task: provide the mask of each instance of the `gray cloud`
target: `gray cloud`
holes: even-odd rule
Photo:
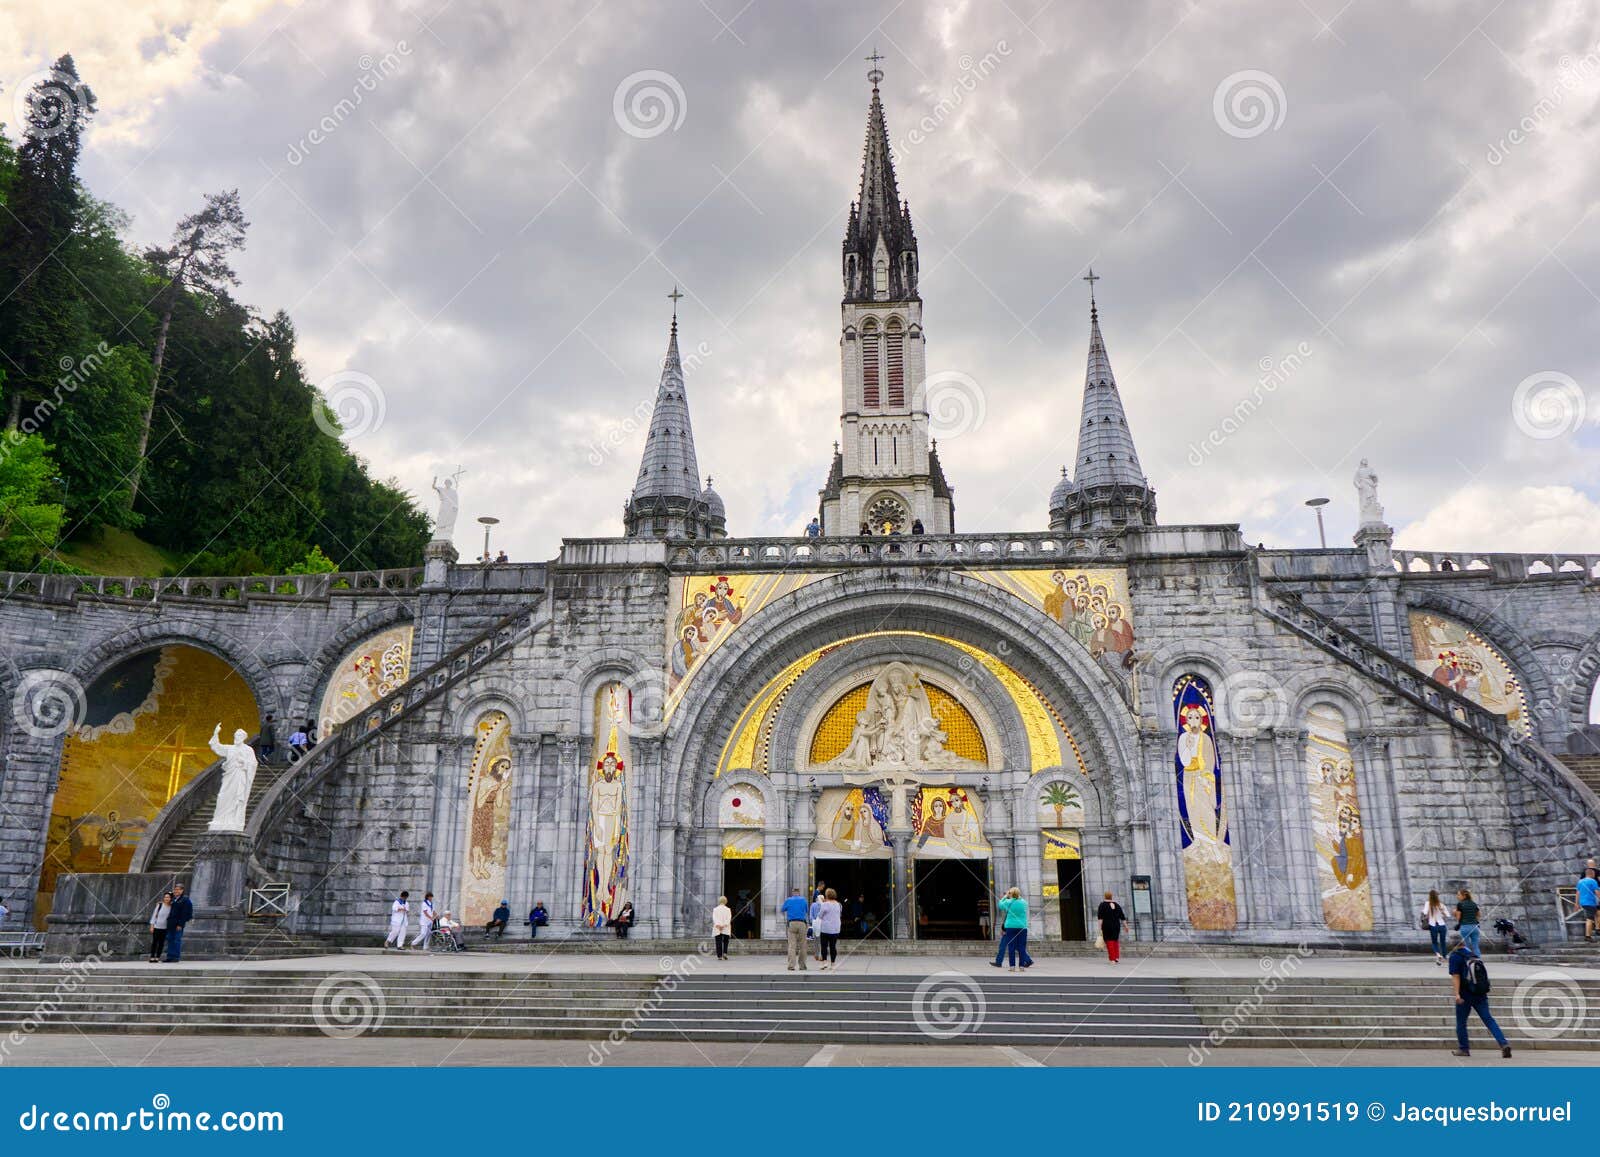
[[[700,462],[727,500],[734,533],[796,532],[812,511],[838,427],[838,244],[859,173],[869,50],[883,51],[889,126],[922,248],[930,369],[970,374],[986,395],[984,425],[940,446],[963,529],[1043,528],[1047,494],[1073,450],[1087,335],[1084,267],[1095,265],[1106,339],[1164,522],[1241,521],[1249,538],[1306,545],[1316,532],[1301,499],[1329,494],[1329,537],[1344,541],[1355,525],[1350,476],[1363,455],[1378,468],[1391,521],[1401,527],[1457,526],[1462,494],[1538,503],[1565,486],[1579,522],[1600,495],[1600,351],[1596,348],[1595,113],[1600,107],[1600,16],[1565,5],[1390,6],[1042,4],[751,6],[708,3],[359,4],[272,10],[209,38],[192,79],[172,83],[132,132],[91,136],[85,179],[135,215],[135,240],[155,241],[209,189],[241,185],[253,224],[242,296],[294,316],[312,377],[358,369],[385,390],[387,419],[354,448],[419,492],[439,467],[465,464],[465,515],[499,514],[503,543],[523,558],[551,555],[562,535],[618,534],[666,338],[670,287],[683,285],[682,332]],[[1557,438],[1530,438],[1512,418],[1517,383],[1546,370],[1570,375],[1588,402],[1586,424]],[[627,134],[612,116],[617,84],[644,69],[668,73],[683,90],[682,124],[648,137]],[[1225,132],[1214,112],[1218,85],[1247,69],[1268,74],[1282,92],[1277,126]],[[159,41],[146,38],[148,62],[87,77],[104,98],[160,62]],[[1508,543],[1517,519],[1495,518],[1479,547]]]

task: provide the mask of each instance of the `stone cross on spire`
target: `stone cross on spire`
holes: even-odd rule
[[[878,64],[885,58],[875,47],[874,53],[864,59],[872,63],[872,67],[868,74],[868,79],[876,90],[884,75]]]

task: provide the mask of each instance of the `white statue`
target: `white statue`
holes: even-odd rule
[[[439,499],[439,508],[434,523],[434,541],[452,542],[454,528],[459,512],[459,493],[453,477],[446,477],[442,484],[436,475],[433,481],[433,488]]]
[[[913,669],[899,661],[888,664],[875,678],[869,690],[865,709],[858,713],[852,737],[844,752],[826,765],[830,769],[852,771],[937,768],[942,769],[975,768],[982,765],[951,752],[946,746],[948,737],[935,718],[925,689]]]
[[[209,742],[210,747],[222,761],[222,779],[218,794],[216,809],[209,827],[212,831],[243,832],[245,823],[246,811],[258,763],[256,754],[247,741],[249,735],[242,729],[235,730],[233,744],[225,744],[220,741],[221,724],[218,723]]]
[[[1363,458],[1354,477],[1354,484],[1358,492],[1360,509],[1360,525],[1382,525],[1384,521],[1384,511],[1377,499],[1377,489],[1378,477],[1369,464],[1367,459]]]

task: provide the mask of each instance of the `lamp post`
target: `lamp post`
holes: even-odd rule
[[[490,538],[491,528],[499,523],[499,519],[492,516],[480,516],[477,520],[484,528],[484,544],[482,562],[486,567],[490,562]]]
[[[1322,507],[1329,503],[1330,499],[1323,497],[1308,500],[1304,503],[1315,510],[1321,546],[1324,551],[1327,547],[1324,522],[1322,511]]]

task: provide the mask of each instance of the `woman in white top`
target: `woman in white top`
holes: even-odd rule
[[[722,960],[727,959],[731,935],[732,913],[725,896],[719,896],[718,901],[711,914],[717,959]]]
[[[173,893],[169,891],[164,894],[157,904],[150,919],[151,936],[149,962],[158,963],[163,957],[169,917],[173,900]]]
[[[1445,963],[1446,934],[1450,917],[1436,890],[1431,890],[1427,900],[1421,909],[1421,925],[1430,935],[1431,944],[1436,958],[1436,964],[1441,965]]]
[[[833,888],[828,888],[821,903],[818,921],[821,947],[822,970],[834,970],[837,960],[837,944],[841,931],[842,907]]]

